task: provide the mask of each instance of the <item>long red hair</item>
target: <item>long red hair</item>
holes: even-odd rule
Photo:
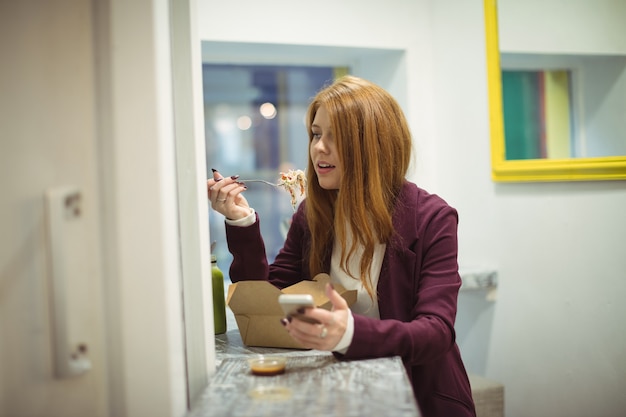
[[[311,127],[318,108],[324,106],[329,116],[333,136],[337,144],[338,157],[341,162],[342,175],[340,190],[326,190],[320,187],[311,157],[308,161],[306,215],[312,238],[309,257],[311,276],[324,271],[323,261],[332,247],[335,236],[342,246],[340,267],[349,274],[348,263],[360,245],[364,251],[360,263],[360,276],[352,278],[360,280],[371,297],[374,292],[371,283],[370,270],[376,243],[388,243],[393,233],[392,215],[395,201],[404,181],[411,160],[412,144],[410,132],[404,114],[395,99],[386,91],[373,83],[354,76],[344,76],[323,89],[316,95],[309,106],[306,120],[310,143],[313,138]],[[349,247],[347,238],[350,234],[353,238]]]

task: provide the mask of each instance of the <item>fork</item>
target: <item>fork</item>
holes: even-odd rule
[[[265,180],[259,179],[240,179],[237,181],[244,183],[256,182],[261,183],[279,188],[280,188],[280,185]]]

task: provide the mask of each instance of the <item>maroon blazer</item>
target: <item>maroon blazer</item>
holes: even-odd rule
[[[455,341],[454,323],[457,309],[457,297],[461,282],[458,272],[457,253],[457,212],[438,196],[430,194],[412,183],[405,182],[394,208],[393,221],[396,232],[386,249],[377,288],[380,320],[354,314],[354,334],[352,342],[345,355],[334,353],[340,359],[359,359],[398,356],[403,360],[419,406],[424,417],[445,417],[476,416],[468,377]],[[230,268],[230,277],[233,282],[244,280],[268,280],[278,287],[283,288],[310,277],[307,253],[310,235],[305,217],[306,203],[305,199],[295,214],[283,248],[279,252],[273,264],[268,265],[258,219],[251,227],[226,226],[228,246],[234,258]],[[332,248],[328,248],[325,263],[329,271]]]

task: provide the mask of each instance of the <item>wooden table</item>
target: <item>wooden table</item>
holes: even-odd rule
[[[268,348],[244,346],[232,314],[228,321],[229,329],[226,334],[216,336],[216,354],[218,368],[201,398],[188,417],[251,416],[315,416],[378,417],[382,416],[415,417],[420,416],[408,378],[401,360],[397,357],[352,361],[339,361],[329,352],[306,350]],[[272,376],[256,376],[251,373],[247,359],[260,354],[279,354],[287,356],[287,368],[284,374]]]

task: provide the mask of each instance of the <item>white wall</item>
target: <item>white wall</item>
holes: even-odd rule
[[[98,67],[98,128],[103,214],[104,266],[109,366],[111,416],[183,416],[187,410],[187,394],[181,288],[180,238],[177,188],[172,67],[170,44],[170,11],[184,9],[184,1],[171,8],[168,0],[109,0],[97,2],[98,33],[96,50]]]
[[[461,229],[465,256],[488,249],[494,253],[501,280],[498,300],[493,307],[473,299],[462,300],[464,310],[480,312],[478,321],[471,330],[489,337],[482,343],[468,336],[462,345],[471,365],[473,356],[485,356],[482,367],[486,374],[506,382],[507,415],[552,416],[623,416],[626,405],[622,389],[626,381],[626,331],[623,325],[626,308],[621,300],[626,292],[626,263],[622,241],[626,230],[626,219],[623,208],[626,203],[626,182],[599,182],[528,184],[484,184],[475,198],[484,198],[489,207],[484,220]],[[502,49],[508,52],[529,51],[624,54],[626,38],[623,22],[626,17],[625,3],[617,1],[526,1],[502,0],[499,4]],[[472,164],[461,158],[455,161],[462,172],[472,172]],[[455,78],[453,72],[441,76]],[[475,211],[480,204],[472,203]]]
[[[376,2],[321,0],[305,9],[299,2],[275,1],[267,9],[259,2],[249,0],[236,2],[199,2],[201,39],[218,42],[301,45],[305,50],[313,45],[399,49],[405,53],[399,61],[406,74],[405,109],[415,137],[420,169],[412,178],[426,188],[443,196],[460,211],[460,262],[462,266],[491,266],[499,271],[500,285],[496,302],[485,301],[484,294],[465,293],[460,296],[457,327],[460,346],[469,370],[499,380],[506,385],[506,416],[618,416],[626,409],[622,391],[626,383],[626,332],[622,323],[626,308],[620,300],[626,292],[626,262],[622,238],[626,233],[626,182],[519,184],[494,184],[490,177],[490,157],[482,0],[428,1],[389,1],[382,8]],[[593,16],[597,0],[578,0],[576,9],[585,16]],[[564,2],[552,0],[540,3],[558,9]],[[601,5],[622,10],[619,2],[604,1]],[[522,27],[534,27],[527,20]]]
[[[138,416],[182,416],[187,412],[185,361],[181,299],[172,91],[169,20],[169,0],[70,0],[33,0],[17,2],[0,1],[0,191],[0,417]],[[49,317],[50,289],[43,194],[47,187],[74,184],[81,190],[82,212],[73,229],[75,239],[66,254],[66,308],[69,333],[67,345],[86,344],[92,370],[64,380],[52,377],[52,341],[57,332]],[[177,1],[177,11],[187,3]]]
[[[0,2],[0,48],[2,59],[0,66],[0,255],[0,416],[103,417],[108,416],[104,322],[100,264],[99,219],[99,198],[97,190],[97,155],[94,137],[94,74],[91,35],[93,28],[91,3],[86,1],[74,1],[71,9],[63,10],[59,1],[32,2]],[[69,239],[65,240],[57,235],[57,249],[62,246],[72,251],[73,258],[55,259],[56,264],[64,269],[59,294],[64,294],[66,302],[62,305],[52,303],[53,281],[49,272],[50,258],[47,245],[44,193],[49,187],[77,186],[81,194],[81,215],[63,227]],[[54,377],[56,345],[53,341],[59,340],[73,352],[79,343],[85,344],[92,369],[83,375],[62,379]],[[51,303],[61,319],[52,325]]]
[[[500,46],[503,51],[512,52],[555,53],[621,55],[626,54],[626,42],[624,21],[626,17],[626,3],[622,0],[524,0],[498,0]]]

